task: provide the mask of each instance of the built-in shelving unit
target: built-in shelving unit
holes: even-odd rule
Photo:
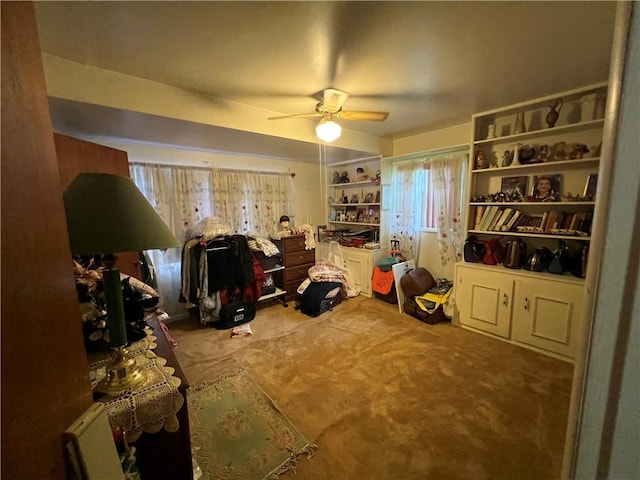
[[[568,261],[590,244],[594,210],[600,195],[596,184],[601,158],[600,151],[603,132],[607,84],[601,83],[473,115],[471,148],[465,224],[466,236],[474,236],[481,241],[500,240],[503,248],[506,242],[517,242],[518,248],[509,248],[508,253],[519,252],[518,259],[506,258],[494,265],[466,261],[456,264],[456,298],[459,324],[465,328],[493,335],[568,360],[573,360],[579,332],[585,282]],[[550,268],[550,254],[561,252],[561,246],[569,250],[569,257],[563,257],[563,268]],[[545,196],[548,184],[552,191]],[[534,264],[535,259],[548,259]]]

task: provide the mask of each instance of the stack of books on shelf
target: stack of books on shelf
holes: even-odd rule
[[[476,220],[474,228],[475,230],[486,231],[508,231],[515,225],[522,213],[518,210],[511,208],[501,208],[497,206],[490,206],[488,207],[480,206],[476,208]]]
[[[539,215],[530,215],[509,207],[505,208],[497,206],[478,206],[476,212],[474,230],[483,231],[541,233],[582,236],[590,235],[593,212],[571,212],[560,210],[551,210]]]

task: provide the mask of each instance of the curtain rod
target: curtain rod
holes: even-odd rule
[[[253,172],[261,174],[290,175],[292,178],[296,176],[295,172],[272,171],[245,169],[235,169],[220,167],[195,166],[189,165],[183,165],[168,163],[142,162],[136,161],[132,161],[128,164],[136,166],[155,166],[162,167],[160,166],[172,167],[185,168],[197,170],[204,170],[208,171],[213,170],[223,170],[229,172],[242,173],[249,172]]]
[[[444,147],[408,154],[402,155],[395,157],[388,157],[384,160],[390,160],[394,162],[399,161],[405,160],[416,159],[427,156],[444,154],[448,153],[452,153],[469,149],[469,144],[459,144],[457,145]]]

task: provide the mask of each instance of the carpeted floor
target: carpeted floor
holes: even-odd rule
[[[313,318],[277,304],[260,310],[251,325],[254,335],[230,339],[230,332],[201,326],[195,318],[169,323],[170,331],[179,344],[175,352],[192,386],[244,367],[309,441],[319,446],[311,461],[300,460],[295,477],[287,473],[284,477],[298,480],[357,479],[407,479],[542,480],[559,478],[571,384],[572,365],[513,345],[446,324],[427,325],[397,312],[397,307],[375,299],[359,297],[342,302],[335,310]]]

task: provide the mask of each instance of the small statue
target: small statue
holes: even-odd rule
[[[555,101],[554,105],[549,105],[550,110],[547,114],[545,118],[546,122],[547,122],[548,128],[553,128],[559,117],[559,113],[561,109],[564,101],[560,98]]]
[[[340,183],[340,174],[336,171],[333,172],[332,180],[332,184],[336,184]]]
[[[348,177],[348,173],[345,171],[341,173],[338,184],[339,183],[350,183],[350,181]]]
[[[363,181],[367,180],[368,177],[369,176],[364,173],[364,169],[360,167],[359,166],[356,170],[356,181],[360,182]]]
[[[575,144],[572,146],[572,150],[569,155],[569,159],[582,159],[586,153],[590,151],[586,145],[584,144]]]
[[[476,153],[475,162],[475,168],[478,169],[485,169],[489,167],[486,157],[483,151],[479,149]]]
[[[509,150],[506,150],[503,155],[502,157],[500,166],[502,167],[506,167],[510,165],[513,161],[514,157],[514,152]]]
[[[545,144],[541,146],[537,157],[540,162],[548,162],[549,160],[549,149],[548,145]]]

